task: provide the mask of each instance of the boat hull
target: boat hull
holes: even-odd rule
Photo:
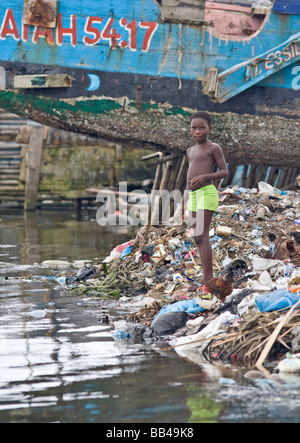
[[[119,98],[91,97],[55,99],[7,91],[1,94],[1,102],[5,108],[26,117],[46,125],[55,127],[130,146],[157,151],[170,152],[183,152],[194,143],[189,132],[190,120],[193,110],[188,108],[180,108],[166,104],[159,105],[154,102],[148,103],[137,101],[131,101],[126,97]],[[228,113],[212,113],[213,119],[213,131],[211,136],[214,141],[222,146],[227,160],[233,164],[282,166],[283,158],[285,167],[293,167],[300,163],[300,154],[298,134],[300,130],[300,121],[281,117]]]
[[[0,8],[0,106],[43,124],[127,144],[162,151],[185,151],[192,143],[188,130],[190,117],[194,110],[205,109],[215,114],[215,138],[224,148],[228,158],[246,164],[265,162],[271,166],[282,162],[282,151],[288,140],[291,151],[284,157],[288,165],[295,166],[299,149],[298,142],[294,140],[295,126],[299,124],[300,50],[297,34],[299,30],[299,16],[279,14],[269,11],[261,27],[248,37],[221,35],[206,23],[164,18],[158,2],[154,0],[141,0],[101,2],[93,0],[83,5],[81,0],[68,1],[60,0],[55,22],[51,13],[51,28],[34,22],[27,9],[23,11],[23,0],[8,0]],[[231,99],[219,99],[218,92],[224,82]],[[35,7],[40,7],[44,0],[37,0]],[[281,127],[280,138],[276,138],[276,130]],[[291,35],[296,37],[287,46]],[[235,96],[235,89],[244,91]]]
[[[13,90],[15,72],[20,72],[24,75],[38,76],[42,73],[46,75],[57,74],[67,74],[73,79],[73,88],[51,88],[43,90],[31,88],[26,90],[27,96],[56,99],[99,99],[126,99],[138,103],[155,103],[160,106],[166,104],[178,108],[188,108],[192,110],[204,109],[210,112],[222,113],[231,112],[239,114],[262,115],[274,115],[290,118],[300,118],[299,94],[298,90],[258,85],[223,103],[213,101],[203,93],[203,86],[200,80],[181,79],[180,86],[177,78],[126,73],[97,71],[80,68],[81,69],[67,68],[47,65],[42,67],[38,64],[29,64],[2,62],[1,66],[6,70],[7,89]],[[300,85],[300,75],[295,77],[295,84]],[[1,90],[0,92],[0,104],[1,102]]]

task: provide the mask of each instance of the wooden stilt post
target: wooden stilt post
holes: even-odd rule
[[[242,177],[241,185],[244,189],[246,186],[248,173],[249,165],[244,165]]]
[[[277,188],[280,189],[282,188],[286,177],[287,172],[288,174],[288,169],[290,168],[286,167],[283,167],[281,170],[280,175],[278,181],[276,185]]]
[[[172,191],[176,188],[176,182],[178,178],[178,175],[179,171],[182,161],[182,157],[181,157],[176,160],[173,160],[172,165],[172,170],[169,181],[166,188],[167,189],[171,192]]]
[[[254,185],[256,172],[257,170],[257,165],[252,165],[250,169],[249,175],[248,175],[246,187],[248,188],[252,188]]]
[[[170,175],[169,182],[166,186],[166,190],[170,191],[168,192],[173,192],[176,188],[176,183],[178,178],[178,174],[181,166],[182,161],[182,157],[179,157],[177,160],[173,160],[172,165],[172,171]],[[175,203],[174,199],[170,199],[170,218],[173,217],[176,209],[175,207]]]
[[[158,165],[157,166],[156,173],[152,189],[152,191],[155,191],[159,189],[159,182],[162,172],[163,165],[160,161],[161,160],[163,159],[163,154],[162,152],[158,152],[155,156],[157,156],[159,159]],[[152,204],[155,202],[152,202],[152,198],[151,197],[150,200],[148,208],[148,226],[152,226],[152,210],[153,212]],[[143,158],[142,161],[146,160],[146,159],[150,158],[150,159],[154,157],[153,153],[152,155]],[[151,196],[152,197],[152,193]]]
[[[259,182],[264,181],[265,181],[267,174],[268,170],[268,166],[264,165],[258,168],[256,178],[256,182],[254,184],[255,187],[257,187]]]
[[[183,193],[186,185],[186,182],[188,166],[187,158],[188,157],[184,156],[181,162],[181,165],[178,174],[178,178],[176,184],[176,189],[177,189]]]
[[[271,186],[274,186],[278,176],[279,172],[279,168],[277,167],[272,167],[270,171],[268,182]]]
[[[257,187],[259,182],[263,181],[266,182],[272,186],[275,186],[281,189],[287,188],[291,188],[295,183],[300,170],[298,167],[287,167],[260,165],[251,164],[249,165],[240,165],[243,169],[240,187],[247,188]],[[216,182],[216,187],[223,186],[221,187],[232,186],[238,166],[231,163],[228,167],[229,171],[229,174],[227,178],[221,181]]]
[[[295,184],[297,180],[300,170],[298,167],[295,167],[291,177],[291,182],[289,183],[294,184]]]
[[[293,171],[294,168],[290,167],[287,172],[284,182],[282,186],[283,188],[287,186],[291,183],[291,178]]]
[[[159,223],[163,218],[163,215],[160,219],[160,214],[162,214],[161,206],[162,202],[161,196],[163,190],[167,189],[167,185],[169,181],[172,170],[172,162],[168,161],[166,165],[165,171],[164,171],[160,185],[158,193],[158,200],[152,202],[154,206],[152,206],[151,222],[151,226],[155,224],[155,223]]]
[[[226,187],[230,185],[234,178],[236,174],[238,167],[239,166],[233,163],[230,163],[228,167],[229,172],[228,176],[224,179],[222,183],[222,187]]]
[[[36,209],[37,203],[37,199],[39,180],[42,154],[44,135],[44,126],[38,125],[37,124],[32,127],[28,152],[27,163],[26,186],[25,192],[25,196],[24,211],[32,211]]]
[[[159,182],[161,175],[163,166],[161,162],[158,162],[157,168],[152,190],[156,190],[159,189]],[[159,158],[159,160],[162,160],[163,158],[163,153],[159,152],[158,151],[157,155]]]

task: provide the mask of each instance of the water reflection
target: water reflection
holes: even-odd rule
[[[22,245],[21,252],[21,256],[26,256],[28,264],[41,263],[41,250],[38,226],[37,221],[36,214],[30,212],[24,214],[24,225],[25,237],[23,242],[20,238],[20,244]]]
[[[80,221],[76,221],[71,211],[62,211],[58,212],[50,211],[37,212],[24,214],[20,212],[13,213],[1,214],[2,221],[0,233],[0,244],[2,245],[0,252],[4,252],[6,258],[2,261],[15,261],[15,264],[29,264],[40,263],[45,260],[60,259],[76,260],[97,259],[101,260],[116,244],[134,236],[136,229],[135,227],[117,227],[112,230],[108,228],[101,228],[94,219],[91,220],[88,214]],[[16,255],[11,250],[8,258],[7,251],[2,251],[10,247],[15,249]]]
[[[72,271],[68,269],[52,270],[41,266],[41,261],[57,259],[72,261],[85,259],[94,262],[102,260],[112,248],[132,237],[133,233],[107,232],[88,219],[77,222],[68,214],[36,214],[23,218],[22,214],[3,217],[0,235],[0,244],[5,245],[5,258],[0,265],[0,314],[1,318],[0,337],[0,421],[57,421],[74,422],[97,421],[101,422],[160,421],[189,421],[190,411],[186,404],[188,395],[183,383],[189,370],[199,372],[199,368],[181,361],[177,356],[165,356],[150,348],[141,345],[129,346],[115,343],[111,334],[112,328],[99,322],[100,315],[107,312],[113,317],[118,315],[118,303],[101,300],[82,300],[70,294],[53,279],[33,279],[36,275],[49,277]],[[174,360],[180,362],[170,376],[170,363]]]
[[[63,274],[74,272],[74,268],[60,269],[45,268],[40,264],[45,260],[66,260],[72,263],[76,260],[91,260],[93,264],[107,256],[113,247],[130,239],[135,233],[108,232],[84,216],[80,222],[74,220],[71,213],[38,213],[24,218],[22,214],[1,214],[0,252],[0,422],[91,422],[114,423],[188,423],[256,421],[299,421],[300,411],[299,385],[293,383],[288,388],[275,383],[256,385],[245,380],[242,373],[223,366],[216,366],[188,361],[163,348],[125,342],[114,342],[111,333],[113,328],[99,321],[103,314],[109,314],[114,320],[120,313],[121,308],[116,301],[80,299],[68,292],[53,278],[39,279],[34,276],[56,277]]]

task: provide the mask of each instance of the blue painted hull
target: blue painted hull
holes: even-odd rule
[[[300,21],[299,2],[295,0],[282,12],[282,1],[277,0],[273,9],[268,12],[261,27],[252,36],[236,37],[221,35],[206,23],[188,23],[178,20],[163,20],[159,3],[154,0],[112,0],[108,2],[73,0],[60,0],[58,8],[55,26],[51,28],[39,25],[29,25],[23,12],[24,0],[7,0],[0,5],[0,67],[2,73],[0,97],[0,105],[47,124],[58,125],[59,103],[65,106],[91,101],[90,110],[86,105],[86,134],[95,135],[95,129],[89,129],[90,113],[94,119],[96,112],[95,100],[111,100],[116,104],[134,102],[139,110],[139,103],[148,104],[151,109],[166,106],[183,110],[205,109],[219,113],[233,112],[238,114],[273,115],[295,118],[300,117],[299,102],[300,78],[300,48],[298,35]],[[37,82],[16,89],[16,77],[25,77],[24,82],[31,76],[50,76],[54,74],[67,74],[73,83],[67,87],[38,87]],[[41,108],[35,107],[38,102],[50,100],[56,115]],[[72,111],[73,120],[82,118],[82,107]],[[66,121],[60,124],[67,129],[75,130]],[[38,6],[46,2],[42,0],[35,0]],[[11,94],[8,100],[8,90]]]

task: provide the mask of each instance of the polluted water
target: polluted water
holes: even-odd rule
[[[260,422],[299,422],[300,410],[300,381],[297,375],[288,373],[283,377],[265,378],[261,372],[219,362],[195,361],[183,358],[174,350],[159,341],[140,341],[141,330],[130,328],[116,338],[114,325],[132,312],[124,300],[129,295],[125,288],[118,295],[80,294],[72,289],[77,283],[67,285],[65,279],[71,277],[82,278],[81,269],[97,268],[117,245],[125,244],[136,236],[137,232],[129,227],[127,232],[102,228],[84,212],[81,221],[75,221],[72,212],[39,212],[29,217],[15,211],[1,214],[0,253],[0,366],[0,423],[11,422],[184,423]],[[143,309],[143,297],[136,297],[137,309]],[[157,277],[164,281],[162,270]],[[180,271],[175,279],[180,280]]]

